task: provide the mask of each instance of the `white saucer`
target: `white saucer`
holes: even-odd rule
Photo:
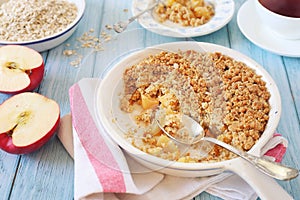
[[[266,27],[259,23],[260,20],[255,11],[255,6],[253,0],[247,0],[240,8],[237,15],[237,22],[240,30],[244,35],[248,39],[253,43],[261,48],[276,54],[284,56],[293,57],[300,57],[300,40],[289,40],[277,37]]]
[[[149,11],[138,18],[138,23],[146,29],[152,32],[165,36],[182,38],[185,37],[193,37],[206,35],[216,31],[220,29],[226,25],[232,18],[234,14],[235,7],[234,0],[208,0],[213,3],[215,7],[215,16],[209,21],[205,24],[197,27],[184,27],[174,23],[167,21],[163,23],[158,22],[158,21],[152,12]],[[132,0],[132,12],[134,16],[139,13],[155,3],[155,0]]]

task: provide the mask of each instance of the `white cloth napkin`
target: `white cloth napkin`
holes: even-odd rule
[[[160,200],[167,199],[191,199],[204,191],[227,200],[249,200],[256,199],[257,195],[249,185],[237,175],[228,172],[209,177],[191,178],[185,178],[172,176],[150,171],[138,163],[124,152],[105,134],[103,129],[96,122],[96,117],[94,111],[94,96],[99,79],[86,78],[71,87],[69,91],[71,108],[71,115],[67,115],[62,118],[58,134],[59,138],[69,153],[74,159],[74,200],[85,199],[124,200],[128,199],[133,200],[147,200],[159,198]],[[280,162],[287,148],[287,140],[279,134],[274,134],[274,137],[262,148],[262,153]]]

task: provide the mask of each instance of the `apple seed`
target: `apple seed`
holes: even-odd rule
[[[26,70],[21,67],[20,66],[18,63],[11,61],[7,62],[6,62],[4,66],[9,69],[11,70],[18,71],[22,71],[29,75],[31,74],[31,70]]]
[[[14,131],[19,125],[23,125],[26,124],[30,116],[30,112],[28,111],[23,111],[25,112],[20,113],[18,117],[18,120],[14,126],[15,127],[12,127],[8,132],[7,130],[6,134],[11,137],[13,135]]]
[[[15,62],[6,62],[5,64],[5,68],[6,67],[9,69],[19,69],[18,64]]]

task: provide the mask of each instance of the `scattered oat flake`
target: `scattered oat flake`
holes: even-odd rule
[[[111,40],[112,38],[112,36],[104,31],[101,31],[99,37],[97,37],[91,34],[95,31],[92,27],[89,31],[85,32],[79,37],[76,39],[79,44],[75,44],[75,49],[86,48],[90,48],[94,50],[96,52],[100,51],[104,51],[103,42],[107,42]],[[68,56],[77,56],[75,60],[71,61],[70,64],[71,65],[75,67],[78,67],[82,60],[83,55],[78,55],[76,50],[72,50],[68,49],[63,51],[63,55]],[[106,28],[109,29],[112,27],[106,24]],[[66,46],[70,47],[69,43],[68,45],[67,43]]]
[[[63,55],[68,56],[75,55],[76,53],[76,51],[74,50],[64,50],[63,53]]]
[[[100,34],[101,37],[102,35],[102,37],[108,34],[104,31],[103,30]]]
[[[123,9],[123,12],[128,12],[128,9]]]
[[[105,25],[105,28],[108,30],[112,30],[114,28],[110,25]]]
[[[76,67],[78,67],[82,60],[82,56],[80,54],[76,59],[70,62],[70,65]]]

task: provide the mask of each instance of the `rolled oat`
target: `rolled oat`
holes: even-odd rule
[[[10,0],[2,4],[0,10],[0,40],[7,41],[19,42],[35,40],[51,36],[59,32],[64,30],[67,26],[73,22],[77,16],[78,10],[75,4],[68,1],[62,0]]]

